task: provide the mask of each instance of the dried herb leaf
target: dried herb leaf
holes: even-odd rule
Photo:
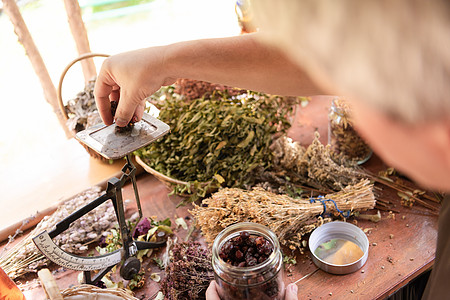
[[[189,185],[174,186],[173,194],[194,194],[190,200],[194,200],[198,197],[204,197],[208,191],[222,187],[243,187],[248,184],[252,185],[256,179],[250,175],[254,168],[268,168],[271,163],[271,154],[270,147],[274,134],[285,132],[290,126],[287,118],[292,111],[293,105],[297,102],[297,98],[282,97],[252,92],[233,97],[226,92],[220,92],[216,91],[207,96],[189,101],[167,88],[164,93],[163,102],[161,96],[153,98],[158,100],[154,103],[161,111],[159,117],[171,127],[171,132],[163,138],[136,152],[150,167],[165,175],[178,180],[189,182]]]

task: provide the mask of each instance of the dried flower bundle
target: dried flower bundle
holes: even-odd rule
[[[201,206],[194,205],[194,209],[191,211],[201,229],[206,241],[211,243],[220,231],[232,224],[246,221],[258,223],[267,226],[274,231],[283,245],[288,245],[292,248],[301,247],[301,240],[303,235],[309,232],[323,221],[321,216],[326,208],[326,212],[339,216],[338,210],[351,212],[372,209],[376,202],[373,192],[373,185],[367,180],[363,180],[356,184],[346,187],[338,192],[325,195],[323,199],[329,199],[334,201],[323,201],[317,200],[311,203],[311,199],[295,199],[285,195],[275,194],[258,187],[250,191],[233,188],[222,189],[203,201]]]
[[[178,79],[174,85],[174,92],[183,96],[188,100],[198,99],[203,97],[207,97],[211,96],[214,91],[226,91],[228,95],[233,96],[239,95],[247,92],[247,91],[219,84],[215,84],[203,81],[194,80],[190,79]]]
[[[61,291],[61,295],[66,299],[75,299],[92,298],[92,295],[96,294],[96,297],[100,298],[103,296],[104,299],[115,299],[119,298],[125,300],[138,300],[138,298],[134,297],[131,291],[121,288],[108,288],[104,289],[91,285],[84,284],[72,286]]]
[[[87,83],[83,91],[79,92],[75,98],[70,100],[67,104],[65,108],[69,118],[67,121],[67,126],[70,130],[74,132],[78,132],[90,127],[91,126],[100,123],[101,119],[97,109],[94,96],[94,92],[95,80],[91,80],[87,82]]]
[[[351,108],[345,100],[341,98],[335,98],[333,102],[329,115],[329,143],[333,151],[344,156],[347,160],[358,162],[358,161],[362,162],[369,158],[372,153],[371,149],[359,135],[353,127],[351,116]]]
[[[343,154],[337,154],[331,150],[330,145],[322,145],[317,132],[315,138],[311,145],[305,148],[287,137],[283,136],[274,141],[271,147],[274,159],[270,170],[258,170],[254,173],[260,182],[256,185],[273,192],[295,196],[309,190],[317,193],[324,194],[333,191],[338,191],[348,185],[354,184],[360,180],[367,179],[397,191],[403,205],[410,207],[415,202],[427,208],[431,213],[436,214],[439,208],[434,204],[439,203],[439,197],[432,197],[419,190],[413,185],[409,187],[402,183],[398,177],[394,180],[390,179],[388,174],[373,174],[366,169],[362,169],[356,165],[356,161],[349,161]],[[377,208],[383,210],[392,210],[389,200],[377,199]]]
[[[214,279],[213,271],[211,263],[211,252],[199,243],[190,241],[182,243],[175,243],[171,251],[170,262],[166,268],[166,276],[161,283],[161,287],[166,299],[205,299],[205,293],[210,281]]]
[[[2,255],[0,259],[0,267],[7,273],[10,278],[14,279],[28,272],[35,272],[41,267],[47,265],[49,261],[45,257],[35,246],[32,240],[33,237],[45,230],[49,231],[53,229],[56,224],[81,207],[89,203],[97,198],[101,195],[101,189],[98,187],[94,187],[77,195],[60,205],[56,211],[50,216],[46,216],[35,228],[35,229],[17,244]],[[113,227],[116,222],[115,210],[111,201],[106,202],[77,220],[65,231],[52,240],[65,251],[72,253],[79,254],[85,252],[88,248],[87,244],[99,238],[109,229]]]
[[[283,174],[284,177],[288,176],[292,182],[307,185],[316,189],[327,192],[332,191],[338,191],[349,185],[353,185],[367,177],[365,173],[354,164],[346,164],[342,157],[333,153],[329,145],[323,145],[319,140],[319,135],[317,132],[313,141],[306,149],[286,136],[283,136],[274,141],[271,147],[273,155],[273,172]]]

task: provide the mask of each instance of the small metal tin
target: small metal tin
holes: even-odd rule
[[[338,221],[327,223],[315,229],[310,236],[309,241],[309,247],[313,262],[321,269],[329,273],[336,274],[346,274],[354,272],[361,268],[365,263],[367,261],[369,248],[369,241],[365,233],[361,229],[354,225],[349,223]],[[340,265],[327,262],[319,258],[315,253],[317,248],[322,244],[333,239],[343,239],[355,243],[362,250],[363,254],[359,259],[351,263]]]

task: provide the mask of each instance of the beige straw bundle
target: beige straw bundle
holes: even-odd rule
[[[349,186],[338,192],[319,197],[308,199],[294,199],[286,195],[275,194],[260,188],[255,188],[250,191],[232,188],[228,189],[223,189],[203,201],[204,207],[195,205],[191,212],[199,225],[207,242],[211,243],[220,231],[230,225],[240,222],[255,222],[269,227],[278,237],[282,244],[301,248],[301,237],[325,221],[323,217],[327,214],[337,216],[356,211],[371,209],[375,206],[376,202],[373,192],[373,184],[368,180],[363,180],[356,184]]]

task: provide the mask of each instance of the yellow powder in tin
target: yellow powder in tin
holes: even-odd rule
[[[344,265],[352,263],[358,260],[363,256],[363,252],[360,247],[356,244],[350,241],[343,239],[336,238],[338,239],[332,239],[318,246],[314,252],[315,255],[322,260],[328,263],[336,265]]]

